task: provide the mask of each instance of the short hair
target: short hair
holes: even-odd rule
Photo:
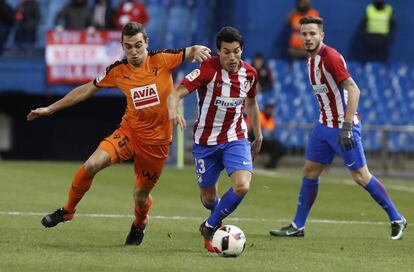
[[[305,16],[300,19],[300,23],[301,25],[308,24],[317,24],[320,29],[323,30],[324,21],[323,20],[321,17],[313,16]]]
[[[256,52],[254,55],[254,59],[260,59],[264,60],[264,55],[260,52]]]
[[[122,42],[123,40],[123,36],[133,36],[139,33],[142,33],[144,40],[147,40],[148,37],[145,29],[143,25],[137,22],[129,22],[123,27],[122,32]]]
[[[217,34],[216,41],[216,45],[219,50],[221,47],[221,43],[224,42],[230,43],[235,42],[239,42],[241,48],[243,48],[244,41],[240,31],[233,27],[227,26],[222,28],[221,29]]]

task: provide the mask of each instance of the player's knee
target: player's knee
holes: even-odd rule
[[[149,193],[144,191],[142,191],[138,189],[137,188],[134,192],[134,198],[135,202],[138,206],[142,207],[146,205]]]
[[[239,182],[233,185],[232,188],[234,193],[239,196],[244,196],[249,191],[250,187],[250,181],[246,181],[248,180],[240,182]]]
[[[203,205],[207,207],[209,207],[213,205],[214,205],[216,196],[215,194],[208,194],[202,193],[200,198]]]
[[[305,165],[305,167],[303,169],[303,176],[308,177],[306,178],[314,179],[319,178],[321,174],[321,170],[319,169],[313,168],[315,167],[310,167]]]
[[[93,160],[87,160],[84,164],[84,166],[85,170],[92,174],[96,174],[98,172],[103,168],[97,161]]]
[[[364,187],[367,185],[370,179],[370,176],[360,172],[361,171],[353,171],[352,173],[352,177],[355,182],[360,185]]]

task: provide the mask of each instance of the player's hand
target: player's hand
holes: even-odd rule
[[[341,128],[338,141],[341,146],[342,151],[348,151],[355,147],[355,140],[352,131],[352,123],[350,122],[343,122],[342,128]]]
[[[193,48],[193,58],[192,62],[202,62],[210,58],[211,56],[211,49],[205,46],[201,45],[194,45]]]
[[[254,160],[257,154],[260,152],[262,143],[263,140],[261,139],[255,139],[251,144],[251,150],[252,160]]]
[[[173,121],[174,126],[179,125],[179,126],[182,131],[186,128],[186,122],[183,116],[179,114],[178,113],[176,117],[172,119]]]
[[[27,121],[31,121],[37,119],[41,117],[48,116],[54,113],[52,111],[49,107],[42,107],[40,108],[39,108],[32,110],[31,111],[27,116]]]

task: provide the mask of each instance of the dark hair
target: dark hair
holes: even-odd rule
[[[313,16],[305,16],[300,19],[300,23],[301,25],[308,24],[317,24],[322,31],[324,23],[324,22],[322,18],[321,17]]]
[[[122,42],[123,40],[123,36],[133,36],[139,33],[142,33],[144,40],[147,40],[147,36],[148,37],[145,29],[143,25],[139,23],[135,22],[129,22],[123,27],[122,32]]]
[[[241,49],[243,49],[244,40],[240,32],[235,28],[228,26],[222,28],[221,29],[217,34],[216,41],[216,45],[219,50],[221,47],[221,43],[224,42],[232,43],[233,42],[239,42]]]
[[[264,55],[260,52],[256,52],[254,55],[254,59],[260,59],[264,60]]]

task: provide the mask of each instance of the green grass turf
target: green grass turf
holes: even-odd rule
[[[261,271],[414,271],[414,235],[410,225],[402,241],[392,241],[388,239],[390,232],[386,214],[373,202],[365,191],[352,183],[349,175],[327,174],[323,176],[318,198],[311,212],[304,239],[271,237],[268,233],[270,229],[286,225],[293,217],[296,207],[297,195],[301,180],[301,170],[281,170],[270,176],[254,174],[251,190],[237,210],[224,222],[239,226],[247,235],[247,246],[243,255],[237,258],[222,258],[204,251],[201,237],[198,232],[198,226],[208,214],[199,201],[198,191],[193,168],[181,170],[167,168],[153,192],[154,202],[150,221],[143,244],[138,247],[124,246],[123,243],[132,221],[133,208],[132,191],[134,178],[132,165],[127,164],[110,167],[97,175],[91,189],[78,206],[78,213],[73,221],[50,229],[43,228],[40,223],[42,215],[62,206],[66,199],[68,186],[80,163],[30,162],[12,162],[2,161],[0,167],[0,271]],[[414,182],[383,179],[384,183],[397,206],[410,223],[414,221],[413,208]],[[221,191],[227,190],[229,184],[228,179],[223,175],[220,182]],[[121,217],[92,217],[87,214],[113,214]],[[5,214],[11,211],[36,214],[15,215]],[[173,215],[184,217],[173,219]],[[337,221],[328,223],[321,220]]]

